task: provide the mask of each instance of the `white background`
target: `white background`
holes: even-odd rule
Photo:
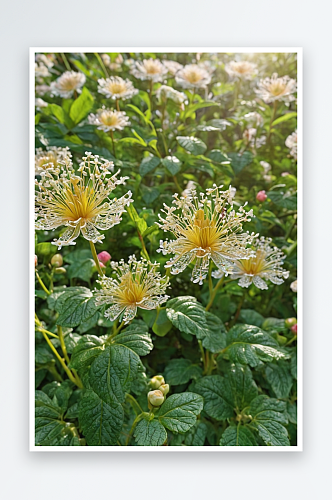
[[[1,14],[1,100],[0,133],[2,152],[0,189],[1,241],[1,284],[0,423],[0,496],[6,500],[52,500],[64,498],[87,499],[103,496],[125,499],[167,498],[202,499],[227,497],[233,499],[288,499],[319,496],[324,499],[330,496],[331,452],[331,361],[330,294],[331,271],[329,260],[331,244],[330,222],[331,174],[331,92],[330,13],[327,2],[320,0],[310,4],[302,1],[278,0],[239,0],[227,3],[220,1],[141,0],[17,1],[3,3]],[[28,453],[28,57],[28,46],[62,46],[184,46],[230,46],[303,47],[304,51],[304,286],[304,338],[304,451],[300,453],[166,453],[123,453]]]

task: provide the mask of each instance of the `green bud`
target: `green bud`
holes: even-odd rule
[[[168,394],[170,389],[169,384],[162,384],[159,388],[159,389],[163,394],[165,396]]]
[[[289,328],[290,328],[297,323],[297,319],[293,317],[291,318],[287,318],[285,321],[285,325]]]
[[[66,273],[66,269],[63,267],[57,267],[56,269],[55,267],[54,273],[57,274],[64,274]]]
[[[165,384],[165,381],[163,376],[162,375],[159,375],[155,376],[150,380],[149,384],[153,389],[157,389],[161,386],[159,385]]]
[[[287,342],[287,338],[278,334],[277,335],[277,339],[280,345],[282,345],[286,343]]]
[[[150,391],[148,394],[148,401],[152,406],[157,407],[161,406],[163,404],[164,400],[165,399],[163,394],[162,391],[158,390],[153,390],[155,391]]]
[[[51,261],[51,265],[54,267],[59,268],[62,266],[63,262],[63,258],[61,254],[56,254],[52,257]]]

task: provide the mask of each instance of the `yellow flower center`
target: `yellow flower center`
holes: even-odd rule
[[[132,275],[129,271],[124,277],[123,275],[121,282],[121,286],[116,294],[118,298],[119,303],[127,306],[131,305],[135,305],[141,302],[146,296],[146,290],[143,283],[140,283],[139,278],[134,280]]]
[[[102,123],[107,126],[116,126],[118,123],[118,117],[113,113],[109,113],[105,111],[100,114],[99,118]]]
[[[272,95],[277,96],[278,96],[284,93],[285,91],[285,85],[281,82],[277,81],[273,83],[272,83],[270,87],[270,91]]]
[[[157,64],[153,61],[146,61],[144,65],[147,73],[150,74],[156,74],[160,72],[160,68],[158,64]]]
[[[185,76],[188,82],[194,84],[200,81],[202,77],[200,72],[195,69],[192,69],[187,71]]]
[[[265,251],[258,249],[256,253],[256,256],[246,260],[240,260],[239,265],[242,270],[245,274],[252,275],[258,275],[264,271],[268,269],[268,264],[265,259],[266,255]]]
[[[187,240],[185,251],[188,251],[197,248],[201,248],[196,255],[199,256],[204,256],[206,252],[216,249],[222,232],[216,225],[215,219],[210,220],[205,214],[203,209],[200,209],[196,212],[193,227],[188,227],[183,231],[183,235]]]
[[[108,86],[108,90],[113,94],[120,94],[126,91],[126,84],[124,83],[114,82],[110,82]]]
[[[64,79],[61,83],[61,87],[63,91],[64,90],[68,91],[76,89],[77,85],[77,81],[76,78],[70,77],[72,78],[68,78]]]
[[[64,191],[62,196],[56,199],[56,210],[58,214],[68,221],[76,221],[81,218],[84,221],[90,220],[97,216],[100,211],[96,202],[96,197],[94,189],[90,187],[78,185],[79,181],[78,179],[71,179],[72,185],[72,189],[68,188]]]

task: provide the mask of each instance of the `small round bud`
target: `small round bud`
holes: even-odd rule
[[[165,381],[163,376],[161,375],[156,375],[158,376],[154,376],[150,381],[149,385],[154,389],[159,389],[160,385],[165,384]]]
[[[159,391],[161,391],[165,397],[168,394],[170,389],[169,384],[163,384],[159,386]]]
[[[102,251],[97,255],[98,259],[101,263],[105,264],[111,259],[111,255],[106,251]]]
[[[54,273],[57,274],[64,274],[66,273],[66,269],[63,267],[57,267],[56,269],[55,267]]]
[[[291,318],[287,318],[285,321],[285,325],[289,328],[290,328],[297,323],[297,319],[293,317]]]
[[[35,262],[35,267],[37,267],[38,262],[38,258],[36,254],[34,258]]]
[[[287,343],[287,338],[281,335],[278,335],[277,333],[277,339],[280,345],[283,345]]]
[[[263,202],[267,199],[267,196],[265,190],[264,190],[257,192],[256,198],[258,201]]]
[[[102,269],[107,267],[100,261],[99,260],[99,264]]]
[[[295,294],[297,291],[297,280],[296,280],[290,284],[291,291],[292,290]]]
[[[162,405],[165,399],[163,394],[162,391],[158,390],[153,390],[155,391],[150,391],[148,394],[148,401],[152,406],[157,407]]]
[[[293,335],[297,335],[297,324],[296,324],[292,326],[291,329],[291,331],[295,334]]]
[[[63,262],[63,258],[61,254],[56,254],[52,257],[51,261],[51,265],[54,267],[59,268],[62,266]]]

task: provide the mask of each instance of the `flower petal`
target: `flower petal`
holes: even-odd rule
[[[92,241],[93,243],[97,243],[97,242],[101,243],[105,236],[99,233],[99,232],[96,228],[91,222],[87,221],[86,220],[86,224],[82,227],[81,228],[82,234],[87,241]]]
[[[58,240],[54,240],[53,244],[58,246],[59,251],[60,250],[62,246],[73,245],[77,244],[73,240],[77,238],[79,236],[80,232],[80,224],[79,222],[74,226],[68,226],[64,233],[60,236]]]
[[[125,308],[125,306],[121,304],[113,304],[112,306],[105,311],[105,317],[109,319],[110,321],[114,321],[121,313]]]
[[[171,267],[171,274],[178,274],[181,272],[191,263],[195,256],[195,254],[191,252],[188,252],[178,257],[175,257],[172,261],[172,259],[167,263],[165,267]]]
[[[125,308],[125,313],[124,311],[123,319],[125,324],[129,323],[136,315],[137,311],[137,309],[136,305],[130,305]]]
[[[253,282],[258,289],[264,290],[268,289],[268,287],[266,283],[263,279],[258,276],[254,276],[253,278]]]
[[[246,275],[242,277],[241,277],[238,283],[239,286],[242,287],[248,288],[251,284],[253,280],[252,276],[248,276]]]

